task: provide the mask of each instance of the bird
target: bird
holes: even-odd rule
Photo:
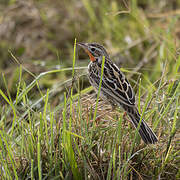
[[[104,65],[104,69],[102,78],[102,82],[100,92],[100,96],[109,101],[111,105],[121,107],[130,118],[131,121],[135,128],[139,127],[138,131],[143,141],[147,144],[155,144],[158,140],[157,136],[155,134],[145,121],[142,119],[140,114],[136,106],[135,101],[135,94],[129,82],[125,76],[121,71],[117,65],[112,61],[104,46],[101,45],[97,43],[84,43],[80,42],[76,44],[84,49],[87,54],[89,55],[90,61],[89,65],[88,66],[88,76],[90,83],[94,88],[97,92],[98,91],[100,82],[101,80],[101,75],[102,61],[104,56],[105,58]]]

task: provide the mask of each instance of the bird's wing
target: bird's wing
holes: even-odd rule
[[[104,68],[104,72],[102,82],[101,90],[110,97],[111,97],[115,100],[114,101],[120,104],[125,104],[129,106],[134,106],[135,102],[135,96],[132,88],[130,84],[126,78],[125,77],[125,76],[114,63],[107,61],[106,60]],[[96,87],[99,87],[100,77],[100,76],[95,73],[93,73],[94,77],[93,76],[94,82],[95,84],[96,82]]]

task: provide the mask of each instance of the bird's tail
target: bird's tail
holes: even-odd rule
[[[147,144],[153,144],[157,142],[158,141],[157,137],[150,127],[148,126],[146,122],[142,119],[141,122],[139,129],[139,133],[143,141]],[[137,109],[135,107],[134,112],[127,112],[127,113],[131,119],[132,122],[136,129],[138,126],[139,122],[141,118],[141,117]]]

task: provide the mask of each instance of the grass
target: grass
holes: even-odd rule
[[[137,105],[147,123],[152,127],[159,139],[158,143],[154,145],[145,145],[129,121],[128,117],[124,117],[121,108],[114,109],[99,97],[100,91],[98,91],[97,97],[92,87],[86,84],[84,72],[87,67],[79,66],[81,62],[77,60],[76,39],[74,45],[74,52],[70,46],[72,57],[72,66],[65,67],[61,66],[58,70],[47,70],[36,75],[23,65],[19,64],[12,76],[17,86],[9,86],[10,81],[6,74],[2,74],[3,88],[0,89],[0,95],[3,102],[0,108],[0,173],[1,179],[180,179],[180,125],[179,121],[180,99],[180,57],[178,53],[177,35],[174,31],[179,15],[163,20],[154,20],[148,17],[148,13],[144,11],[138,6],[136,1],[132,1],[131,8],[127,9],[123,2],[119,8],[118,1],[113,1],[109,6],[108,1],[100,1],[98,5],[89,1],[82,0],[82,4],[87,12],[84,16],[89,16],[90,22],[82,27],[89,30],[85,33],[80,30],[85,41],[95,41],[106,43],[107,49],[110,49],[115,59],[119,56],[118,51],[125,56],[127,62],[121,69],[127,76],[135,90]],[[44,82],[51,81],[56,78],[56,84],[45,89]],[[18,64],[19,60],[13,52],[9,51],[11,58]],[[124,39],[129,37],[132,42],[128,44]],[[151,4],[145,4],[153,8],[154,4],[152,0]],[[72,14],[72,7],[69,5],[69,13]],[[32,77],[28,83],[26,77]],[[44,13],[43,18],[48,22]],[[99,34],[92,34],[98,30]],[[13,92],[10,87],[15,87]],[[65,79],[61,79],[67,75]]]
[[[17,91],[16,102],[12,100],[10,94],[7,97],[1,90],[0,93],[9,105],[4,107],[5,114],[1,117],[1,139],[0,143],[1,149],[1,174],[4,179],[18,178],[25,179],[29,178],[34,179],[65,178],[83,179],[89,177],[96,179],[119,179],[125,179],[132,176],[141,179],[147,178],[168,177],[178,178],[178,154],[179,152],[178,135],[179,92],[180,88],[178,83],[175,81],[164,86],[164,82],[159,83],[159,87],[154,90],[150,86],[146,93],[148,94],[141,114],[146,113],[147,119],[153,119],[154,128],[160,140],[158,144],[151,146],[147,146],[135,138],[134,134],[135,132],[129,124],[123,120],[122,115],[117,111],[111,111],[110,105],[106,104],[102,101],[98,102],[92,95],[82,94],[80,90],[76,95],[72,94],[72,87],[68,98],[66,94],[64,96],[64,104],[61,104],[57,107],[62,110],[62,115],[53,110],[48,101],[51,93],[48,89],[47,92],[41,99],[44,103],[42,113],[33,111],[34,104],[28,105],[28,93],[34,86],[38,84],[39,76],[28,86],[24,85],[20,88],[22,92]],[[21,101],[27,110],[23,114],[19,114],[18,106]],[[12,123],[9,118],[11,110],[13,113]],[[89,87],[86,93],[93,90]],[[141,91],[139,91],[139,98],[142,96]],[[22,73],[22,69],[20,66],[20,77]],[[156,100],[161,99],[161,104]],[[7,128],[10,123],[12,128]],[[51,73],[56,73],[56,71],[51,71]],[[163,90],[164,98],[161,91]],[[97,112],[97,116],[93,115]]]

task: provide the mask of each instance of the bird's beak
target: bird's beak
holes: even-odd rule
[[[77,43],[77,45],[78,45],[84,49],[88,49],[88,47],[87,43]]]
[[[78,45],[84,49],[87,54],[88,54],[91,61],[95,61],[95,58],[88,49],[88,44],[86,43],[77,43],[77,45]]]

